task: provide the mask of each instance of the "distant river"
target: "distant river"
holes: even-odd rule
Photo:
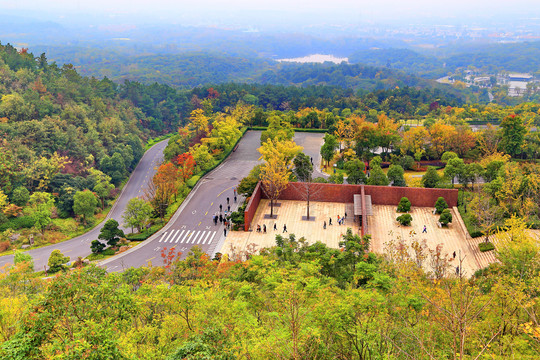
[[[286,62],[309,63],[317,63],[332,62],[338,64],[342,62],[348,63],[348,58],[339,58],[332,55],[313,54],[304,57],[285,59],[278,59],[277,61],[282,62]]]

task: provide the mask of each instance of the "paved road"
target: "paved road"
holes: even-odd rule
[[[156,168],[161,162],[163,158],[163,152],[169,140],[165,140],[155,145],[146,152],[131,176],[128,182],[124,187],[122,192],[115,202],[106,219],[112,218],[122,224],[122,215],[127,204],[131,198],[143,195],[148,180],[154,175]],[[90,243],[97,238],[104,222],[82,235],[61,243],[28,251],[29,254],[33,257],[36,271],[44,268],[52,251],[56,249],[60,250],[64,255],[69,256],[72,261],[76,260],[79,256],[83,257],[88,256],[91,252],[90,247]],[[0,257],[0,267],[7,263],[13,263],[13,255]]]
[[[248,131],[240,142],[238,148],[221,165],[201,179],[169,222],[163,229],[138,246],[124,253],[101,262],[100,265],[113,272],[122,270],[126,268],[144,266],[150,263],[157,266],[164,264],[161,255],[164,248],[169,249],[173,247],[185,257],[193,246],[198,245],[205,252],[212,255],[221,248],[224,238],[224,226],[219,222],[215,226],[212,219],[215,214],[220,212],[219,205],[223,206],[223,212],[228,209],[227,204],[227,196],[232,211],[237,209],[239,202],[235,203],[233,189],[240,182],[258,162],[259,154],[257,149],[260,145],[260,131]]]
[[[102,266],[113,272],[122,270],[126,268],[144,266],[150,264],[158,266],[164,264],[161,255],[165,248],[170,249],[174,247],[185,258],[193,246],[197,245],[205,252],[213,256],[215,252],[220,251],[225,238],[223,224],[214,225],[212,218],[215,213],[219,214],[219,205],[223,205],[223,210],[227,209],[227,197],[229,198],[232,212],[238,208],[240,200],[235,204],[233,200],[234,195],[233,190],[257,163],[260,155],[257,150],[260,145],[260,131],[248,131],[240,142],[237,150],[228,157],[218,168],[206,175],[192,191],[177,212],[165,227],[142,244],[125,253],[101,262]],[[294,140],[303,147],[306,154],[319,162],[323,134],[311,133],[297,133]]]

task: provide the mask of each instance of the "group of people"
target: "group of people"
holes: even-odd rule
[[[337,220],[339,225],[343,225],[345,224],[345,220],[347,217],[347,213],[345,212],[343,217],[342,217],[339,215],[337,215]],[[327,225],[326,221],[324,221],[323,224],[323,229],[326,229]],[[333,225],[332,223],[332,219],[330,216],[329,220],[328,225]]]
[[[263,224],[262,228],[258,223],[256,227],[256,232],[261,233],[261,232],[265,234],[267,233],[267,229],[266,224]],[[288,232],[286,224],[284,224],[283,227],[283,233]],[[274,231],[277,231],[277,223],[274,223],[273,228]]]
[[[230,198],[228,197],[227,196],[226,201],[227,210],[223,211],[223,204],[219,204],[219,213],[216,212],[213,217],[213,222],[217,227],[218,221],[225,226],[224,231],[224,236],[227,236],[227,229],[230,229],[231,225],[230,216],[231,218],[231,213]],[[236,188],[233,188],[233,193],[234,197],[233,197],[235,204],[237,201],[237,193]]]

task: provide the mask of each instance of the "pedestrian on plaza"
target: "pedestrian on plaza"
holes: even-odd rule
[[[222,204],[219,205],[220,212],[222,212]]]
[[[234,196],[236,196],[237,192],[236,187],[234,188],[233,189]]]
[[[238,196],[234,195],[234,200],[235,204],[237,201],[237,197]]]
[[[230,200],[228,196],[226,199],[227,201],[227,203],[228,205]]]
[[[263,233],[266,234],[267,230],[266,226],[267,225],[263,224]]]
[[[286,224],[284,224],[283,229],[283,233],[287,232],[287,229]]]
[[[422,232],[423,233],[427,233],[427,228],[425,224]]]
[[[259,224],[257,224],[256,230],[259,234],[261,232],[261,228]]]
[[[226,238],[227,234],[227,230],[228,229],[224,228],[224,235]]]
[[[347,212],[345,212],[344,215],[344,219],[347,218]]]
[[[221,213],[219,216],[219,220],[221,224],[223,221],[223,217]]]
[[[313,166],[313,158],[311,156],[310,161],[311,159],[311,163]]]
[[[453,255],[453,259],[457,258],[456,257],[456,253],[454,250]]]
[[[456,268],[456,275],[459,275],[460,271],[460,269],[458,265]]]
[[[342,225],[342,220],[340,217],[338,220],[338,225],[342,226],[340,225]]]
[[[214,219],[212,220],[214,220],[214,224],[217,225],[218,220],[218,216],[216,215],[214,215]]]
[[[277,225],[275,222],[273,227],[274,231],[278,230],[277,229]]]
[[[341,221],[344,226],[345,222],[345,217],[342,217],[341,220]]]
[[[326,225],[326,221],[324,221],[323,224],[323,229],[326,229],[327,223]]]
[[[330,216],[329,221],[329,226],[333,225],[332,224],[332,220]]]
[[[340,221],[340,217],[341,216],[337,215],[338,223]]]
[[[228,212],[230,212],[230,205],[228,205]]]

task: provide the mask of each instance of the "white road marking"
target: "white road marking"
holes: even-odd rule
[[[194,230],[186,241],[186,244],[188,244],[195,233],[195,232]]]
[[[201,234],[200,238],[199,236],[197,240],[194,239],[193,243],[197,242],[195,243],[199,244],[202,238],[203,238],[206,231],[203,231]]]
[[[159,243],[160,241],[161,243],[167,234],[167,232],[165,232],[162,236],[160,240],[159,239]]]
[[[208,243],[208,244],[212,244],[211,243],[216,234],[216,232],[214,232]]]
[[[182,236],[185,231],[186,230],[182,230],[180,234],[176,239],[175,243],[179,243],[178,242]]]
[[[180,231],[181,230],[176,230],[175,234],[171,237],[170,241],[172,244],[174,240],[178,235]]]
[[[203,244],[205,244],[207,239],[208,239],[209,235],[213,232],[209,231],[206,236],[202,243]]]

